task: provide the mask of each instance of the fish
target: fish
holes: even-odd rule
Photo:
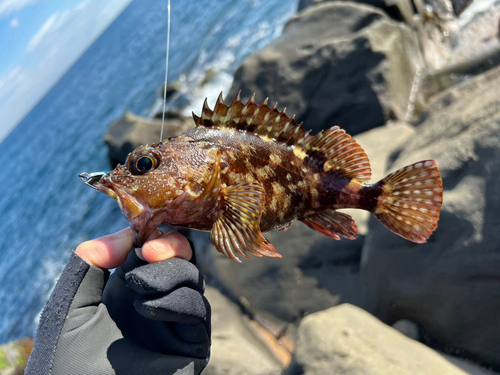
[[[355,140],[339,127],[335,126],[314,135],[286,113],[286,108],[279,112],[277,104],[270,108],[267,99],[257,105],[254,96],[244,104],[239,93],[229,106],[224,103],[221,92],[212,111],[205,100],[200,117],[193,112],[195,126],[181,134],[150,145],[140,146],[128,155],[127,160],[109,173],[93,175],[91,186],[115,199],[134,232],[134,242],[139,248],[158,225],[165,223],[175,226],[210,232],[211,242],[219,252],[229,258],[241,263],[239,256],[251,260],[251,256],[282,257],[262,232],[288,229],[292,222],[300,221],[310,228],[338,241],[341,236],[351,240],[357,237],[358,231],[352,216],[337,210],[345,208],[368,210],[392,232],[414,243],[424,243],[436,228],[443,200],[443,186],[437,162],[433,160],[422,160],[391,173],[380,181],[370,184],[371,168],[367,155]]]

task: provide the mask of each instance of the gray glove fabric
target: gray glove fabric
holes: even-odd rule
[[[149,264],[139,259],[132,250],[126,262],[109,277],[109,272],[89,265],[76,255],[72,255],[42,314],[33,351],[26,370],[26,375],[99,374],[121,375],[126,374],[167,374],[186,375],[199,374],[208,363],[210,344],[210,306],[204,295],[204,278],[193,263],[177,258]]]

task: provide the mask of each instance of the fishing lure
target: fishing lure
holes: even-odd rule
[[[166,223],[176,226],[211,232],[211,243],[224,255],[239,262],[238,254],[250,260],[249,253],[258,256],[281,257],[274,247],[261,233],[275,229],[286,230],[293,221],[299,220],[312,229],[337,240],[342,236],[349,239],[357,238],[357,229],[353,219],[348,215],[337,210],[343,208],[354,208],[368,210],[390,230],[406,239],[418,243],[425,242],[437,226],[442,200],[442,180],[435,160],[424,160],[402,168],[373,184],[368,183],[371,176],[370,163],[365,153],[352,137],[336,126],[313,136],[285,112],[269,106],[267,99],[258,106],[253,96],[246,104],[242,104],[239,93],[230,106],[224,104],[221,93],[212,111],[205,100],[201,116],[193,115],[196,127],[162,142],[139,147],[130,154],[124,164],[105,174],[82,175],[89,185],[117,200],[124,215],[130,223],[135,235],[135,246],[141,246],[156,226]]]

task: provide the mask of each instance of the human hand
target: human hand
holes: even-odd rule
[[[96,239],[84,242],[76,249],[75,253],[90,265],[104,269],[113,269],[123,264],[133,246],[133,233],[130,227],[113,234]],[[140,258],[150,263],[157,262],[175,257],[187,260],[191,260],[193,253],[187,239],[178,232],[172,232],[165,235],[157,228],[149,237],[147,241],[141,249],[134,249]]]
[[[51,309],[61,309],[60,302],[67,300],[67,283],[73,286],[73,298],[63,320],[59,335],[53,340],[55,356],[50,374],[86,374],[91,373],[108,374],[145,374],[166,373],[199,374],[208,362],[210,342],[210,306],[204,296],[204,279],[193,263],[186,261],[192,259],[193,254],[186,238],[176,232],[161,236],[161,232],[155,232],[144,245],[140,253],[131,252],[133,238],[131,230],[127,229],[110,236],[86,242],[80,245],[67,266],[44,311],[35,343],[35,356],[39,336],[44,336],[51,321]],[[107,271],[102,269],[118,267],[106,282]],[[31,358],[28,369],[33,368]],[[82,263],[86,270],[82,272]]]

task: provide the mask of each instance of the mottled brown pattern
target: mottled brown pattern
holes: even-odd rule
[[[142,146],[130,154],[126,163],[103,177],[94,187],[115,198],[136,234],[136,245],[140,246],[156,226],[162,223],[210,231],[212,242],[221,253],[238,261],[237,253],[248,259],[248,253],[258,256],[280,257],[272,245],[260,233],[274,229],[286,230],[292,221],[300,220],[313,229],[335,239],[341,236],[352,239],[357,235],[356,225],[350,216],[336,211],[340,208],[358,208],[370,211],[392,231],[415,242],[424,242],[436,227],[442,200],[442,186],[436,162],[428,160],[420,162],[397,171],[375,184],[368,184],[371,173],[368,157],[352,138],[336,126],[312,136],[284,112],[268,106],[266,101],[259,105],[252,99],[244,105],[237,96],[230,106],[225,105],[220,97],[212,111],[205,102],[201,116],[193,116],[197,127],[158,144]]]
[[[226,172],[221,174],[221,181],[228,186],[244,182],[258,182],[262,184],[265,190],[265,207],[261,222],[261,230],[266,231],[281,227],[290,221],[302,219],[306,204],[324,197],[321,204],[323,210],[332,209],[338,200],[335,196],[351,181],[333,173],[326,174],[320,170],[314,161],[301,159],[293,153],[293,147],[276,142],[267,142],[258,136],[244,132],[232,130],[209,130],[199,127],[186,132],[191,138],[209,143],[220,149],[221,153],[221,164],[229,166]],[[325,175],[324,179],[314,178],[314,174]],[[325,179],[332,180],[330,184],[324,184]],[[279,213],[283,213],[281,219]],[[219,140],[223,141],[221,146]],[[316,190],[317,194],[311,192]]]

